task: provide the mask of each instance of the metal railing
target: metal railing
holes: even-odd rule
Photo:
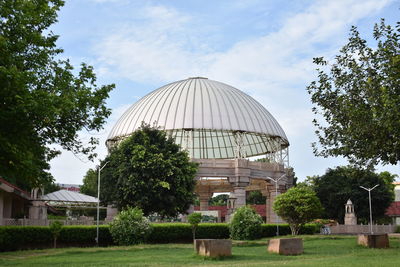
[[[370,225],[342,225],[338,224],[340,225],[330,226],[330,230],[331,234],[366,234],[370,233]],[[374,234],[394,233],[396,229],[396,225],[372,225],[372,229]]]
[[[62,223],[64,224],[62,225],[95,225],[97,221],[93,220],[60,220],[38,219],[26,219],[22,218],[24,219],[3,219],[0,223],[0,225],[7,226],[46,226],[50,225],[53,221],[58,221]],[[107,224],[108,222],[103,221],[99,221],[99,224]]]

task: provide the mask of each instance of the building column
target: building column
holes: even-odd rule
[[[4,200],[3,194],[4,194],[1,190],[0,193],[0,225],[4,225],[3,220],[3,210],[4,202],[3,198]]]
[[[208,209],[208,203],[210,198],[212,197],[213,193],[211,192],[199,192],[198,195],[199,195],[200,207],[200,211],[207,211]]]
[[[236,198],[234,206],[235,211],[238,208],[246,205],[246,192],[245,187],[234,187],[234,195]]]
[[[47,206],[46,208],[44,201],[34,200],[32,202],[31,200],[31,205],[29,208],[29,219],[43,220],[47,219]]]
[[[268,187],[267,185],[268,194],[266,202],[267,207],[266,208],[266,222],[269,223],[283,223],[283,220],[278,216],[277,215],[273,209],[273,203],[274,203],[277,196],[281,194],[281,193],[278,187],[278,190],[276,194],[275,187],[276,186],[269,185]]]
[[[107,216],[106,215],[105,221],[111,221],[117,216],[118,212],[118,210],[113,204],[109,204],[108,206],[107,204],[107,208],[106,212]]]

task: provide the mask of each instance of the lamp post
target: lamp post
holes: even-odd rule
[[[97,247],[99,244],[99,213],[100,195],[100,178],[101,170],[110,162],[106,162],[102,167],[99,164],[98,177],[98,186],[97,203],[97,222],[96,237],[96,241]]]
[[[370,218],[370,233],[373,234],[372,225],[372,215],[371,198],[371,191],[380,185],[378,184],[373,187],[371,188],[366,188],[362,186],[359,187],[367,191],[368,191],[369,197],[369,202]]]
[[[276,179],[270,177],[266,177],[271,180],[275,183],[275,199],[277,196],[277,187],[279,180],[286,176],[286,174],[283,174],[282,176]],[[279,227],[278,220],[278,216],[275,212],[275,215],[277,227],[276,235],[279,236]]]

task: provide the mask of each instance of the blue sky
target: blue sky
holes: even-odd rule
[[[345,160],[338,158],[318,158],[313,155],[311,145],[316,139],[312,122],[311,102],[305,87],[317,77],[312,62],[313,57],[322,56],[331,59],[346,42],[351,25],[357,26],[364,37],[374,45],[371,34],[374,23],[384,17],[392,26],[398,20],[400,12],[400,1],[378,0],[273,1],[263,0],[235,1],[231,0],[199,1],[146,1],[110,0],[68,0],[59,13],[59,22],[51,28],[54,33],[60,35],[58,45],[64,49],[63,57],[69,58],[76,67],[82,62],[93,65],[98,76],[99,84],[116,83],[116,89],[111,93],[108,103],[113,112],[104,130],[98,133],[80,133],[84,140],[94,135],[102,141],[97,151],[102,159],[107,153],[104,143],[110,130],[116,121],[129,106],[148,93],[168,83],[194,76],[202,76],[228,84],[242,90],[253,97],[268,109],[285,130],[290,142],[290,162],[300,180],[304,180],[306,176],[323,174],[327,168],[348,164]],[[91,162],[82,157],[66,152],[51,162],[51,172],[59,183],[80,183],[87,170],[96,166],[99,161]],[[400,166],[385,166],[378,168],[400,174]]]

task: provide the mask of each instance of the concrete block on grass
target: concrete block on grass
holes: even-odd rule
[[[232,244],[231,240],[219,239],[196,239],[195,242],[195,249],[198,255],[212,257],[231,256],[232,254],[231,249],[232,251]]]
[[[282,238],[280,239],[271,239],[269,242],[268,248],[268,252],[277,253],[281,255],[299,255],[303,253],[303,240],[300,238]]]
[[[358,235],[358,244],[366,247],[373,248],[389,248],[389,241],[388,234],[362,234]]]

